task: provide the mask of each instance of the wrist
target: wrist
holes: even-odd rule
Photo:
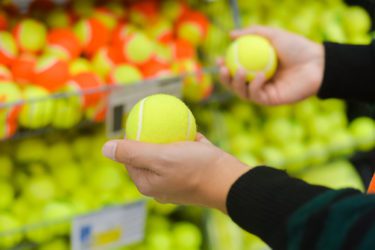
[[[199,186],[199,191],[203,205],[208,207],[217,209],[224,213],[227,213],[226,201],[230,190],[233,184],[244,174],[250,170],[249,166],[244,164],[232,156],[225,153],[222,157],[215,162],[213,164],[209,169],[211,169],[210,173],[204,173],[204,178],[206,181],[202,182]]]
[[[314,54],[312,62],[312,75],[313,81],[312,79],[313,85],[313,94],[316,95],[321,87],[324,78],[325,58],[325,49],[323,45],[323,44],[314,42],[314,46],[312,48],[313,54]]]

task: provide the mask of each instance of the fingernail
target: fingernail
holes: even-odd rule
[[[102,151],[103,155],[110,159],[115,160],[115,155],[117,144],[117,143],[113,141],[110,141],[108,142],[103,146]]]

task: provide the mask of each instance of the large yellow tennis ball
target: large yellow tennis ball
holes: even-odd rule
[[[246,72],[248,81],[252,81],[258,73],[264,73],[267,79],[272,78],[276,70],[277,66],[277,57],[276,53],[274,49],[268,40],[260,36],[254,35],[247,35],[239,38],[232,43],[227,51],[225,61],[227,67],[232,75],[235,75],[239,68],[243,68]]]
[[[126,137],[127,139],[151,143],[156,143],[163,144],[181,141],[193,141],[196,137],[196,124],[194,116],[186,105],[176,97],[164,94],[156,94],[145,98],[140,101],[134,106],[129,115],[126,124]]]

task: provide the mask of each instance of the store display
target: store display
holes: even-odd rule
[[[255,73],[264,72],[268,79],[272,77],[278,66],[277,55],[267,39],[256,35],[250,35],[234,40],[227,34],[235,27],[229,0],[199,1],[148,0],[142,1],[112,0],[108,1],[86,0],[73,0],[58,4],[53,1],[34,0],[29,8],[18,8],[11,0],[0,4],[0,232],[0,249],[51,250],[71,250],[70,226],[75,217],[97,211],[105,212],[107,207],[146,200],[148,205],[145,239],[135,245],[122,247],[117,250],[207,250],[265,250],[270,248],[258,238],[243,231],[226,216],[218,212],[198,208],[160,204],[141,195],[123,167],[103,157],[101,149],[106,140],[101,123],[105,121],[111,91],[125,90],[136,96],[147,96],[148,85],[158,78],[182,77],[183,100],[164,94],[153,95],[140,100],[122,122],[126,127],[126,138],[144,142],[163,143],[194,140],[199,130],[213,143],[250,166],[266,165],[285,170],[291,175],[311,183],[336,188],[352,187],[365,192],[366,187],[350,159],[354,156],[360,163],[362,155],[375,149],[375,120],[362,116],[349,120],[346,115],[346,103],[333,99],[321,101],[315,97],[292,105],[273,107],[263,107],[236,99],[213,82],[218,82],[216,63],[217,57],[223,57],[232,75],[241,67],[246,71],[249,81],[254,79]],[[317,41],[326,40],[345,43],[364,44],[371,40],[371,19],[362,7],[348,6],[339,0],[311,1],[256,1],[238,0],[240,16],[245,26],[260,24],[286,29]],[[163,79],[157,87],[168,87],[169,82]]]
[[[335,158],[348,157],[358,150],[372,150],[375,146],[375,121],[369,118],[359,117],[349,124],[345,114],[345,103],[335,99],[320,101],[314,97],[294,105],[274,107],[262,107],[238,101],[219,105],[214,104],[204,111],[200,108],[195,112],[198,125],[213,142],[237,157],[250,166],[267,165],[286,169],[291,174],[299,173],[309,166],[321,165]]]
[[[162,94],[157,94],[144,98],[137,103],[130,112],[126,124],[126,137],[127,139],[153,143],[169,143],[188,140],[193,141],[196,137],[197,129],[194,116],[186,105],[179,99],[173,96]],[[163,114],[162,118],[159,116]]]
[[[250,82],[254,79],[256,75],[260,73],[264,73],[265,77],[268,79],[272,78],[277,68],[277,61],[278,61],[276,53],[274,49],[267,39],[260,36],[252,35],[248,35],[239,38],[234,41],[228,49],[225,59],[226,64],[232,75],[235,75],[241,67],[246,72],[247,78]]]

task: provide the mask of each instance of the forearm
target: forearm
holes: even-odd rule
[[[325,66],[323,82],[319,91],[318,96],[322,98],[336,98],[369,102],[375,101],[375,43],[368,45],[349,45],[330,43],[325,43]]]
[[[297,249],[308,249],[301,246],[315,244],[317,237],[326,240],[334,231],[323,232],[325,222],[333,220],[326,216],[327,211],[338,204],[345,199],[359,195],[359,191],[350,189],[335,191],[319,186],[310,185],[302,181],[288,176],[285,172],[265,167],[257,167],[245,174],[235,182],[230,191],[227,200],[228,214],[237,224],[247,231],[253,233],[261,238],[274,249],[289,249],[291,245],[297,246]],[[334,221],[336,226],[346,224],[342,221]],[[355,208],[354,211],[360,214],[362,212],[359,208]],[[344,215],[350,217],[349,212]],[[341,210],[336,208],[338,214]],[[362,199],[367,199],[364,195]]]

